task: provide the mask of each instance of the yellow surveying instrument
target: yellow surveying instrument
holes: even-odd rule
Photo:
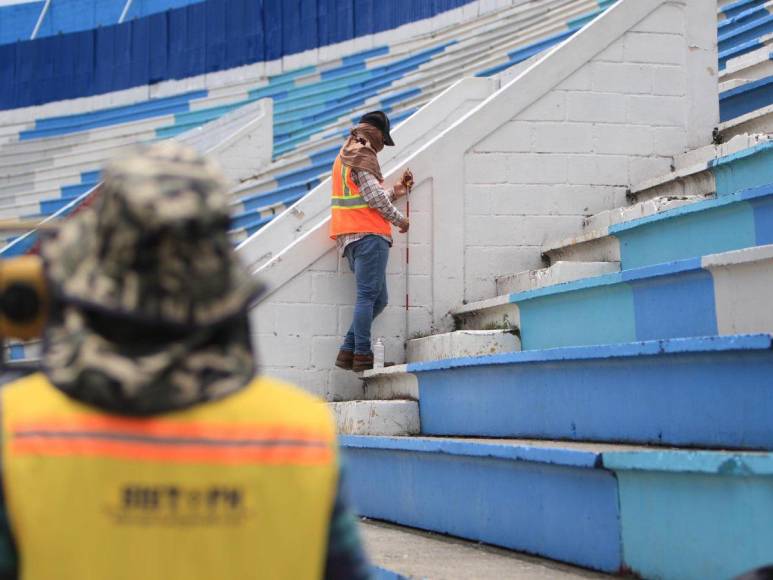
[[[50,294],[45,279],[42,259],[36,255],[27,255],[0,260],[0,342],[10,338],[22,340],[30,340],[41,336],[49,310]],[[52,230],[56,225],[40,224],[14,220],[0,220],[0,231]]]

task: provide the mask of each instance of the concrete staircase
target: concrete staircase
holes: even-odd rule
[[[773,177],[768,136],[742,136],[723,146],[694,150],[676,160],[677,171],[631,189],[630,205],[591,216],[578,236],[546,243],[543,252],[547,268],[498,276],[496,297],[464,305],[453,313],[461,330],[408,341],[407,364],[364,373],[363,401],[334,404],[339,415],[358,409],[371,418],[400,407],[412,417],[411,428],[385,430],[377,421],[342,424],[343,444],[352,469],[354,494],[362,515],[539,555],[606,572],[634,572],[646,577],[679,578],[728,577],[766,562],[773,527],[753,515],[764,505],[747,499],[771,487],[773,432],[768,418],[773,409],[773,319],[764,301],[773,278]],[[734,544],[729,539],[752,525],[760,540]]]

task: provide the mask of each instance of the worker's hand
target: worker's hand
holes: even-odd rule
[[[408,218],[404,218],[404,220],[398,225],[400,234],[404,234],[408,232],[410,225],[409,219]]]
[[[414,184],[414,178],[412,173],[410,169],[406,168],[402,175],[400,182],[409,191],[411,190]]]
[[[394,185],[393,190],[394,194],[392,199],[397,200],[407,195],[408,189],[402,183],[398,183]]]

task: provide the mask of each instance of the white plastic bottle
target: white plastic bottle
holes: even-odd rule
[[[374,343],[372,348],[374,357],[373,368],[375,369],[384,367],[385,355],[385,346],[382,338],[378,337]]]

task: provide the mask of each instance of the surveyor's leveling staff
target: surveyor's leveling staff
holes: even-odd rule
[[[405,300],[406,322],[406,334],[408,330],[409,293],[409,283],[410,245],[409,241],[410,231],[410,227],[407,233],[406,231],[405,269],[406,273],[405,285],[406,293]],[[409,168],[406,168],[407,174],[406,178],[403,180],[403,184],[406,188],[406,218],[410,223],[410,192],[414,184],[413,175]]]

